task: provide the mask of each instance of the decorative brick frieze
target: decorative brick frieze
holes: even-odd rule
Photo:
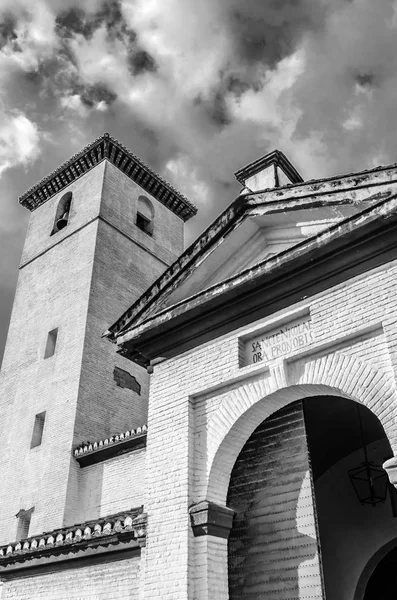
[[[84,549],[111,545],[115,546],[120,543],[132,542],[141,547],[145,545],[146,539],[146,514],[142,512],[144,507],[140,507],[131,510],[68,527],[51,531],[0,547],[0,573],[9,565],[19,562],[23,562],[42,557],[50,558],[52,556],[68,553],[75,553]]]
[[[227,539],[232,526],[234,513],[232,509],[218,505],[214,503],[205,500],[190,507],[189,511],[190,515],[193,532],[195,537],[210,535],[222,538]]]
[[[83,467],[94,464],[130,451],[140,449],[146,447],[147,426],[143,425],[134,430],[130,430],[102,440],[94,442],[84,442],[74,450],[74,456],[79,463],[81,467]]]

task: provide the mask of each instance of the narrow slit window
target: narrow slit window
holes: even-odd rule
[[[47,340],[44,357],[45,359],[50,357],[54,355],[57,341],[58,329],[59,328],[55,328],[48,333]]]
[[[29,529],[31,520],[31,516],[34,510],[33,506],[30,510],[20,510],[16,516],[18,520],[17,533],[17,540],[22,540],[27,538],[29,534]]]
[[[135,223],[137,227],[143,231],[147,234],[151,236],[153,235],[154,225],[154,209],[152,204],[149,199],[144,196],[140,196],[138,199],[136,219]]]
[[[136,223],[137,227],[146,233],[150,235],[152,235],[153,231],[153,226],[152,221],[140,213],[138,211],[136,218]]]
[[[35,417],[35,419],[33,431],[31,443],[31,449],[41,445],[42,441],[44,427],[46,412],[39,413]]]
[[[51,236],[67,226],[69,221],[70,211],[72,199],[72,192],[68,192],[62,196],[58,204],[54,221],[53,230],[52,228]]]

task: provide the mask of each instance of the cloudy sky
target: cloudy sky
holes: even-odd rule
[[[0,0],[0,357],[7,328],[17,276],[17,270],[29,213],[16,202],[19,195],[90,141],[107,130],[188,196],[199,207],[199,215],[187,225],[186,240],[188,244],[239,191],[239,186],[233,180],[233,171],[275,148],[283,150],[306,179],[342,173],[397,161],[397,1],[379,0]]]

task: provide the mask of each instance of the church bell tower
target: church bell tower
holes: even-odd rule
[[[145,424],[147,416],[148,376],[147,371],[115,353],[115,346],[101,336],[107,327],[119,317],[178,256],[183,248],[183,225],[197,210],[184,197],[116,140],[105,133],[23,195],[19,201],[31,214],[21,262],[18,282],[0,379],[0,433],[4,459],[2,467],[0,544],[79,522],[79,467],[73,456],[73,447],[85,440],[95,440]]]

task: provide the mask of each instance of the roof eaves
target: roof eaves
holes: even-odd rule
[[[203,259],[211,250],[218,239],[223,238],[233,230],[244,216],[247,195],[239,195],[218,217],[146,291],[103,335],[113,340],[134,321],[149,313],[161,295],[162,299],[167,290],[170,294],[175,286],[188,276],[192,267],[199,259]]]
[[[134,429],[123,432],[95,442],[83,442],[75,448],[73,455],[81,467],[88,466],[120,455],[135,450],[140,450],[146,446],[147,428],[145,424]]]
[[[89,547],[113,544],[130,538],[137,541],[139,545],[143,545],[146,537],[146,518],[142,506],[137,508],[124,511],[119,513],[99,518],[26,538],[22,540],[0,546],[0,573],[6,572],[7,567],[12,567],[15,563],[26,562],[28,568],[30,560],[42,557],[49,558],[53,555],[62,554],[83,550]]]
[[[258,190],[252,191],[245,189],[243,192],[252,197],[256,196],[260,200],[260,196],[264,194],[270,194],[280,196],[293,193],[298,190],[307,188],[307,195],[321,194],[321,187],[330,184],[331,187],[338,182],[342,183],[346,180],[352,179],[352,187],[358,188],[361,184],[368,186],[367,180],[371,175],[375,175],[387,171],[397,171],[397,163],[393,163],[388,165],[382,165],[369,169],[356,172],[350,172],[345,174],[335,175],[328,177],[316,179],[304,180],[298,182],[290,183],[277,187],[269,187]],[[375,181],[373,185],[379,185]]]
[[[259,205],[255,197],[262,194],[262,192],[241,194],[207,229],[152,285],[103,335],[113,340],[121,335],[131,327],[132,322],[139,323],[144,317],[150,318],[153,313],[153,309],[160,297],[164,298],[164,292],[167,288],[171,294],[175,286],[186,278],[192,270],[195,264],[207,254],[213,246],[217,234],[224,231],[223,236],[233,230],[230,226],[233,220],[235,224],[240,222],[235,219],[243,213],[243,218],[255,214]],[[290,211],[304,208],[302,204],[302,198],[287,197],[269,202],[260,202],[265,214],[271,214],[276,206],[277,210]],[[392,193],[390,186],[385,191],[376,193],[372,196],[366,198],[366,202],[377,202],[389,198]],[[307,207],[328,206],[334,203],[328,199],[324,200],[320,197],[313,203],[311,193],[308,197]],[[333,194],[342,193],[342,199],[336,199],[335,204],[346,204],[349,200],[342,190],[334,190]],[[283,204],[280,208],[280,200]]]
[[[32,187],[18,199],[21,204],[32,211],[105,159],[107,159],[121,171],[170,209],[182,219],[186,221],[197,213],[197,208],[185,197],[116,139],[105,133],[85,147]]]
[[[334,239],[347,234],[357,227],[364,226],[367,222],[381,218],[386,218],[391,214],[397,212],[397,194],[394,194],[378,203],[367,208],[363,211],[341,221],[312,237],[268,259],[198,293],[175,304],[168,307],[137,325],[122,331],[117,341],[120,348],[126,342],[138,337],[143,333],[155,328],[163,322],[189,311],[192,307],[197,308],[198,303],[204,305],[207,301],[212,300],[217,296],[221,296],[224,292],[231,289],[235,290],[247,283],[254,284],[255,280],[265,273],[269,274],[282,267],[298,254],[302,256],[311,252],[315,248],[323,247]]]

